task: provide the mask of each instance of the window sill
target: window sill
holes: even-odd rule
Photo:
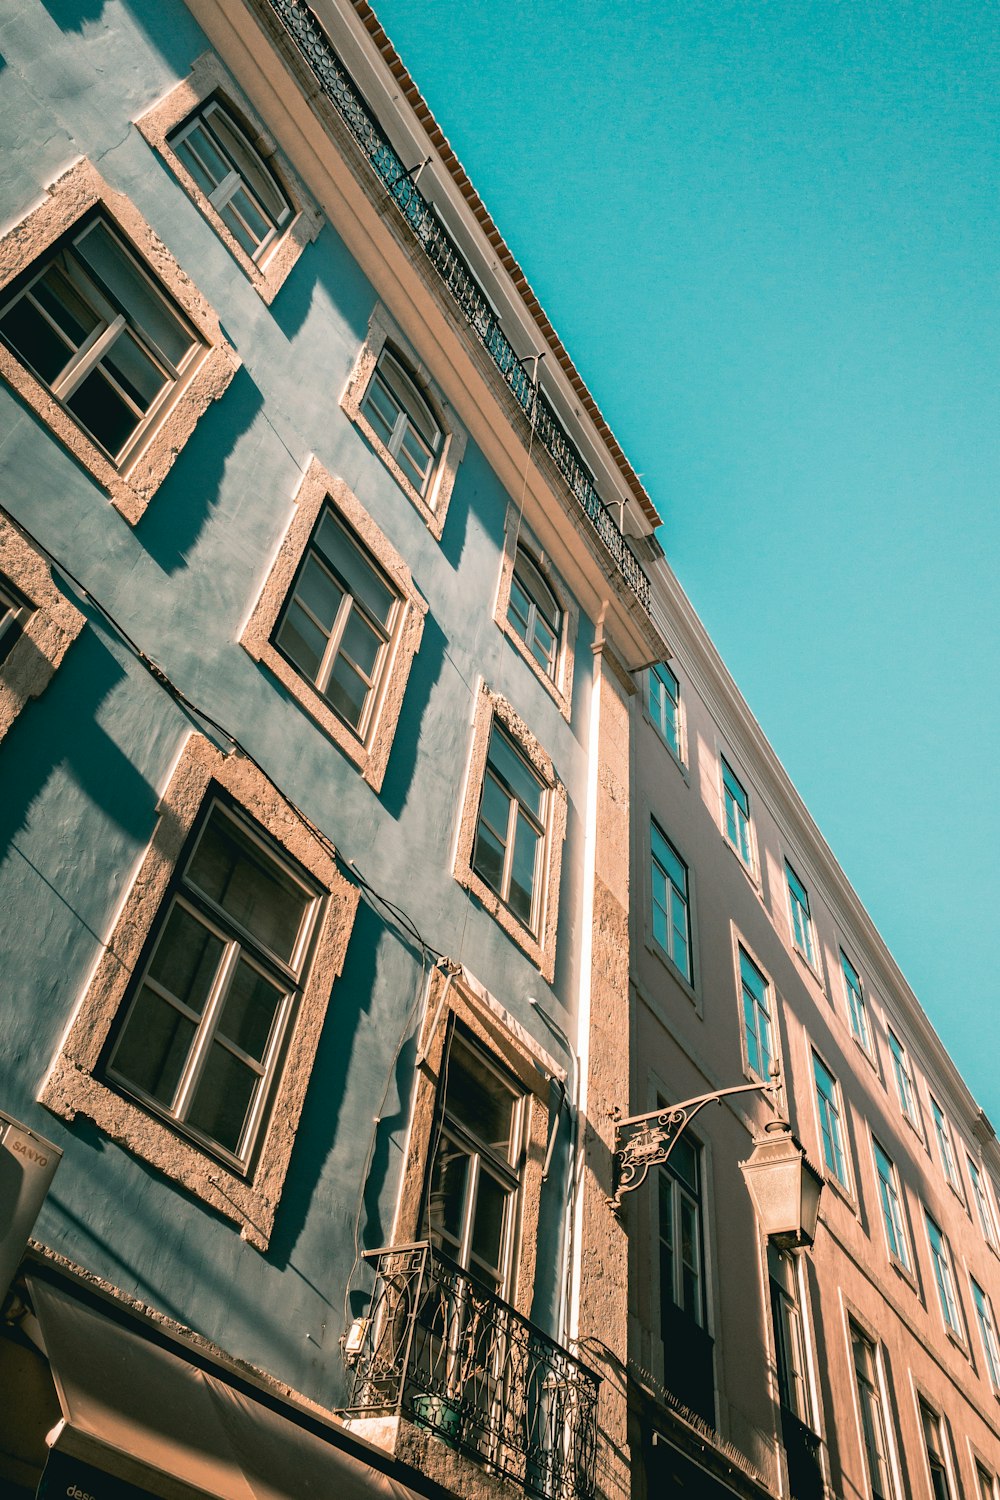
[[[814,983],[822,995],[827,999],[827,991],[820,973],[814,962],[810,961],[806,953],[792,940],[791,949],[800,966]]]
[[[650,715],[646,698],[642,694],[642,716],[649,727],[657,742],[662,748],[678,771],[685,783],[690,787],[690,774],[688,765],[679,753],[675,752],[665,738],[653,720]]]
[[[851,1040],[878,1078],[879,1074],[877,1061],[871,1050],[867,1048],[857,1035],[851,1030]]]
[[[721,836],[724,845],[736,860],[745,877],[757,895],[763,900],[762,884],[756,864],[748,865],[736,845],[732,843],[727,834],[723,832]]]
[[[895,1256],[890,1252],[888,1257],[890,1266],[897,1276],[910,1287],[915,1294],[919,1294],[919,1289],[915,1274],[909,1269]]]
[[[701,1008],[697,992],[691,980],[686,977],[671,958],[653,937],[647,932],[645,936],[644,945],[648,952],[655,957],[678,987],[682,990],[686,997],[700,1014]]]
[[[824,1165],[823,1170],[824,1181],[851,1212],[854,1217],[859,1217],[858,1203],[851,1190],[842,1183],[839,1178]]]
[[[962,1354],[966,1360],[971,1360],[969,1348],[967,1343],[964,1337],[945,1324],[945,1331],[949,1340]]]

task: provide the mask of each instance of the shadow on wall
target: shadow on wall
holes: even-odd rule
[[[262,395],[243,366],[237,372],[224,395],[206,410],[135,530],[139,542],[165,573],[173,574],[187,567],[187,557],[219,504],[225,470],[241,439],[249,432],[263,405]]]
[[[180,78],[187,73],[194,58],[206,48],[205,36],[190,17],[186,16],[182,8],[163,4],[161,0],[120,0],[120,4],[107,0],[41,0],[53,21],[63,32],[82,34],[102,23],[108,32],[120,22],[116,12],[126,11],[132,19],[145,33],[149,42],[176,71]]]
[[[347,326],[341,330],[343,343],[349,355],[343,378],[345,384],[358,350],[367,335],[369,318],[376,300],[374,290],[333,228],[327,222],[314,243],[306,246],[272,304],[271,312],[277,326],[290,342],[301,332],[314,309],[314,302],[319,293],[324,294],[326,303]],[[328,352],[330,343],[327,315],[316,319],[318,335],[322,335],[322,348]],[[339,388],[329,393],[335,406],[341,392]]]
[[[93,629],[85,629],[40,699],[28,702],[0,748],[3,764],[3,795],[0,799],[0,859],[12,845],[17,835],[28,825],[32,809],[56,766],[62,765],[81,793],[139,845],[148,840],[158,794],[96,720],[101,704],[125,678],[125,672]],[[52,828],[53,839],[62,829]]]
[[[424,720],[428,710],[432,692],[442,672],[447,641],[433,614],[427,612],[420,647],[414,658],[380,794],[380,800],[388,815],[398,821],[407,802],[422,746],[425,755],[428,741]]]
[[[334,984],[305,1099],[267,1257],[283,1270],[288,1267],[310,1213],[316,1208],[317,1187],[334,1152],[349,1072],[367,1067],[370,1077],[360,1081],[354,1078],[354,1088],[374,1105],[383,1080],[382,1055],[370,1049],[355,1058],[355,1037],[363,1015],[370,1011],[376,984],[379,946],[387,931],[384,921],[362,900],[351,932],[343,972]],[[337,1202],[324,1205],[330,1216],[329,1266],[338,1266],[353,1253],[348,1244],[336,1246],[336,1226],[345,1225],[352,1214],[361,1184],[353,1175],[350,1181],[336,1181]],[[364,1120],[365,1136],[371,1116]],[[352,1130],[347,1134],[356,1139],[359,1132]]]

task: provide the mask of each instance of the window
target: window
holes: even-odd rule
[[[545,835],[545,785],[501,727],[494,722],[490,740],[473,857],[473,868],[528,928],[534,931],[537,925],[536,893],[540,887],[539,874]]]
[[[493,620],[569,723],[572,712],[573,651],[578,625],[578,611],[546,552],[541,548],[524,523],[519,508],[512,503],[506,508],[504,550]]]
[[[985,1239],[994,1249],[998,1248],[996,1221],[985,1178],[971,1157],[966,1158],[980,1225]]]
[[[566,793],[547,754],[509,703],[482,683],[475,707],[471,752],[460,818],[454,875],[551,981],[554,969],[562,847],[566,825]]]
[[[127,521],[136,522],[209,402],[223,393],[239,362],[223,336],[217,318],[128,200],[112,192],[87,161],[80,161],[51,188],[47,199],[0,243],[0,371],[30,407],[95,478]]]
[[[83,616],[54,585],[47,562],[10,522],[0,515],[0,741],[5,736],[29,699],[37,697],[47,686],[73,640],[83,628]]]
[[[505,1298],[509,1298],[518,1215],[524,1136],[524,1091],[457,1030],[452,1035],[442,1082],[443,1103],[437,1143],[430,1169],[426,1231],[433,1245]]]
[[[296,511],[274,565],[241,638],[244,648],[273,674],[360,771],[375,791],[381,786],[401,709],[407,678],[422,634],[426,604],[415,588],[408,568],[344,482],[333,478],[314,460],[298,491]]]
[[[681,1400],[711,1423],[715,1417],[713,1342],[707,1333],[702,1228],[701,1148],[691,1137],[678,1136],[668,1162],[658,1172],[658,1259],[660,1302],[660,1329],[664,1361],[664,1383]]]
[[[206,53],[193,64],[190,75],[135,123],[150,146],[158,152],[265,302],[271,303],[307,243],[317,238],[323,219],[287,162],[278,158],[273,140],[255,123],[252,108],[214,54]]]
[[[778,1249],[769,1241],[767,1252],[779,1398],[781,1407],[805,1425],[811,1425],[811,1418],[804,1339],[796,1261],[794,1257]]]
[[[687,867],[655,823],[650,824],[651,858],[652,930],[654,940],[688,982],[692,979],[690,920]]]
[[[361,349],[341,401],[342,408],[364,437],[423,519],[433,537],[441,537],[457,471],[465,449],[466,435],[448,404],[386,310],[379,303],[371,314],[367,338]]]
[[[317,691],[329,707],[364,740],[377,697],[402,600],[367,549],[329,504],[325,505],[311,538],[273,635],[275,645]]]
[[[940,1417],[921,1399],[919,1405],[932,1494],[935,1500],[953,1500],[953,1492],[949,1477]]]
[[[436,457],[442,443],[442,432],[427,403],[397,357],[386,347],[382,351],[360,408],[388,452],[396,461],[411,485],[422,498],[426,496]]]
[[[726,837],[748,870],[753,870],[753,859],[750,829],[750,817],[749,798],[744,788],[723,756],[721,762]]]
[[[813,1061],[817,1108],[819,1116],[824,1162],[827,1170],[843,1188],[849,1189],[849,1178],[845,1149],[841,1099],[839,1087],[834,1077],[818,1055],[813,1053]]]
[[[681,761],[680,710],[680,688],[678,680],[666,663],[657,663],[650,668],[648,682],[648,710],[653,723],[675,758]]]
[[[765,1081],[769,1081],[775,1054],[773,1035],[770,985],[756,965],[741,947],[739,953],[741,991],[744,1021],[744,1036],[749,1070]]]
[[[562,612],[552,591],[538,567],[527,552],[520,545],[516,552],[507,611],[508,623],[520,639],[524,641],[536,661],[548,677],[556,679]]]
[[[815,954],[808,893],[790,865],[786,860],[786,875],[789,900],[793,943],[810,965],[815,968]]]
[[[941,1107],[932,1095],[930,1097],[931,1109],[942,1168],[947,1182],[958,1191],[959,1187],[959,1177],[953,1151],[949,1124]]]
[[[840,956],[851,1031],[866,1053],[872,1054],[871,1037],[866,1003],[859,974],[842,949]]]
[[[292,217],[293,209],[274,169],[261,158],[229,110],[214,98],[201,106],[194,116],[168,137],[169,144],[243,250],[257,263]]]
[[[92,217],[83,228],[78,227],[37,265],[0,307],[0,336],[119,470],[123,467],[184,376],[204,351],[202,341],[178,307],[159,289],[120,238],[101,217]]]
[[[1000,1347],[998,1341],[996,1321],[990,1299],[975,1279],[970,1278],[979,1329],[983,1344],[987,1374],[994,1391],[1000,1393]]]
[[[223,754],[200,735],[191,734],[159,799],[151,842],[40,1094],[41,1103],[61,1118],[87,1117],[117,1142],[240,1226],[243,1238],[261,1250],[267,1248],[333,984],[341,971],[359,894],[340,874],[335,862],[261,772],[241,756]]]
[[[998,1490],[996,1475],[992,1473],[980,1461],[976,1459],[976,1474],[979,1496],[979,1500],[1000,1500],[1000,1490]]]
[[[878,1180],[882,1214],[890,1256],[908,1272],[911,1268],[897,1171],[894,1163],[873,1136],[872,1142]]]
[[[926,1225],[933,1267],[942,1313],[946,1327],[962,1340],[962,1329],[948,1243],[937,1223],[925,1212]]]
[[[886,1405],[880,1360],[874,1343],[852,1323],[850,1329],[864,1455],[871,1500],[894,1500],[895,1493],[888,1444],[885,1412]]]
[[[321,894],[240,815],[214,800],[166,903],[160,925],[108,1063],[107,1075],[241,1169],[246,1167],[259,1134],[285,1038],[299,994]]]
[[[902,1114],[919,1130],[919,1119],[914,1088],[907,1055],[902,1043],[890,1027],[888,1037],[897,1089]]]

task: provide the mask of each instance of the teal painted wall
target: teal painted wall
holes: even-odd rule
[[[379,891],[401,905],[431,945],[459,957],[564,1064],[567,1055],[527,1001],[533,995],[569,1034],[578,982],[580,876],[592,627],[584,617],[576,645],[575,704],[570,726],[492,622],[508,497],[474,445],[468,445],[439,545],[337,404],[378,296],[330,224],[304,252],[270,310],[131,123],[183,77],[208,44],[182,5],[168,0],[24,0],[0,29],[0,130],[8,141],[2,219],[10,227],[41,199],[45,186],[82,154],[135,203],[218,313],[244,363],[224,397],[207,411],[136,528],[123,522],[94,483],[8,388],[0,386],[3,505],[65,563],[188,695],[229,728]],[[412,1043],[391,1061],[422,975],[417,950],[363,902],[332,997],[269,1253],[246,1247],[235,1227],[80,1119],[68,1128],[33,1101],[155,826],[155,804],[191,724],[90,608],[87,626],[45,694],[26,708],[0,747],[0,944],[4,971],[0,1050],[0,1106],[56,1141],[66,1153],[36,1232],[52,1248],[322,1402],[335,1405],[344,1388],[339,1343],[374,1106],[393,1073],[362,1201],[361,1245],[380,1246],[391,1228],[413,1072]],[[349,484],[405,559],[430,609],[379,796],[236,640],[292,513],[292,495],[311,454]],[[450,864],[478,675],[512,700],[552,757],[570,795],[556,977],[552,988],[451,877]],[[540,1222],[536,1318],[550,1324],[557,1306],[567,1133],[564,1120]]]

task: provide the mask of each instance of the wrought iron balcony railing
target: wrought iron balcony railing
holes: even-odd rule
[[[389,142],[305,0],[262,0],[275,14],[311,72],[323,95],[333,104],[469,325],[495,366],[549,455],[626,583],[648,614],[650,603],[650,583],[620,529],[599,496],[580,455],[547,397],[533,382],[499,324],[499,320],[457,244]]]
[[[575,1357],[454,1263],[422,1243],[367,1253],[366,1257],[376,1268],[376,1281],[355,1366],[350,1405],[344,1413],[353,1417],[398,1411],[496,1474],[520,1483],[530,1494],[552,1500],[593,1500],[598,1377]]]

